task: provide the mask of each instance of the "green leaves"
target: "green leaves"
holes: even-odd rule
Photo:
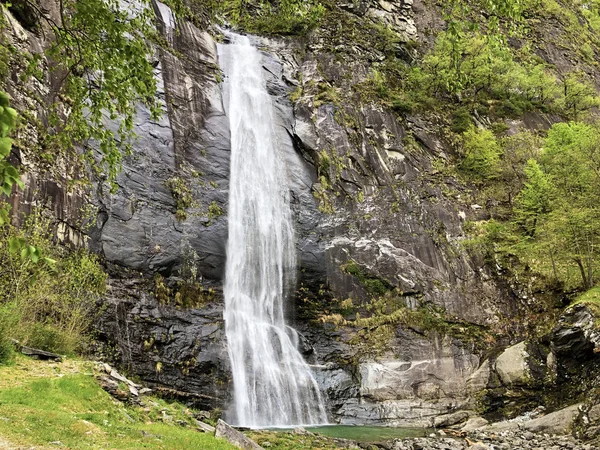
[[[9,106],[9,96],[5,93],[0,91],[0,192],[7,196],[11,194],[13,185],[16,184],[23,188],[22,182],[20,180],[18,171],[6,159],[10,156],[12,144],[12,140],[8,135],[15,124],[17,115],[16,111]],[[8,208],[0,203],[0,227],[9,222]]]
[[[484,180],[493,178],[499,175],[500,169],[499,163],[502,150],[491,130],[481,129],[471,126],[463,135],[463,146],[465,154],[463,161],[461,163],[461,169],[468,173],[474,180]]]
[[[282,0],[275,2],[264,0],[251,4],[243,0],[206,0],[206,7],[215,15],[223,15],[230,23],[240,26],[246,31],[255,33],[281,35],[293,35],[306,33],[318,25],[325,15],[326,9],[318,0]],[[176,10],[181,8],[178,0],[172,0],[168,3],[174,4]]]
[[[524,170],[527,177],[524,187],[515,200],[515,220],[524,230],[527,236],[534,236],[536,231],[536,226],[539,218],[550,211],[551,207],[551,200],[552,186],[547,174],[544,173],[536,160],[530,158]]]
[[[25,238],[21,237],[13,237],[8,239],[9,251],[12,255],[19,255],[22,261],[30,261],[35,264],[44,262],[50,266],[54,265],[56,261],[50,258],[44,257],[40,248],[29,244]]]
[[[550,280],[561,283],[566,290],[592,287],[600,274],[600,190],[600,123],[590,124],[573,122],[556,124],[549,130],[541,151],[528,160],[523,170],[525,177],[522,189],[515,197],[512,210],[501,224],[502,234],[489,221],[485,228],[484,239],[490,248],[501,255],[516,256],[521,263]],[[519,158],[513,158],[512,163],[518,162]]]
[[[62,22],[55,22],[48,16],[43,16],[54,33],[53,43],[45,55],[53,61],[51,70],[57,73],[62,83],[49,109],[48,130],[42,130],[45,137],[44,148],[53,153],[54,157],[61,156],[70,160],[74,172],[86,163],[113,184],[121,168],[122,155],[130,141],[135,138],[133,130],[137,102],[147,105],[155,119],[160,115],[161,109],[156,97],[156,80],[152,63],[154,52],[151,42],[157,42],[153,13],[149,0],[144,0],[134,8],[113,0],[65,0],[61,5]],[[26,76],[36,76],[39,59],[31,56]],[[81,146],[90,146],[101,150],[96,159],[89,157],[92,152],[80,151]],[[63,114],[66,103],[70,114]],[[114,123],[108,124],[107,117]]]

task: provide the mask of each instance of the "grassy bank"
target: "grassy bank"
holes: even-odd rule
[[[98,386],[92,372],[92,364],[81,361],[68,361],[61,363],[52,363],[33,360],[19,356],[11,366],[0,366],[0,448],[15,448],[21,446],[34,446],[39,449],[51,448],[90,449],[201,449],[227,450],[236,448],[224,441],[195,430],[192,413],[183,404],[167,403],[159,399],[146,397],[142,406],[126,406],[115,400]]]

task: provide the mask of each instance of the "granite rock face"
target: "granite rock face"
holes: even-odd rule
[[[219,279],[223,274],[225,258],[226,218],[210,216],[209,207],[213,203],[226,212],[229,164],[229,130],[217,81],[218,67],[215,42],[206,31],[201,31],[189,22],[175,23],[169,19],[170,10],[157,2],[156,6],[163,33],[173,46],[173,53],[186,54],[184,59],[162,50],[156,72],[163,109],[162,119],[153,123],[147,110],[139,108],[135,123],[135,133],[139,136],[132,154],[124,161],[123,170],[117,181],[119,189],[113,194],[102,184],[98,184],[97,201],[99,208],[99,220],[93,234],[95,247],[110,263],[145,273],[159,272],[167,276],[178,271],[184,263],[184,256],[192,254],[195,261],[202,261],[199,268],[201,276],[211,280]],[[178,220],[175,215],[177,209],[173,191],[169,182],[177,178],[190,189],[194,202],[186,211],[187,220]]]

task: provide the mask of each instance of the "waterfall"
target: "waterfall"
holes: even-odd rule
[[[220,65],[225,74],[224,99],[231,130],[231,157],[227,257],[224,291],[225,299],[225,326],[234,387],[235,419],[228,419],[237,425],[251,427],[286,426],[326,423],[327,418],[318,385],[309,367],[297,349],[297,333],[285,324],[283,302],[295,286],[296,259],[294,234],[285,161],[278,145],[274,128],[274,108],[267,90],[259,52],[245,36],[230,34],[231,43],[219,46]]]

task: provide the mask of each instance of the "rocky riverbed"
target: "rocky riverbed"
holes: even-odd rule
[[[392,450],[557,450],[561,449],[580,450],[594,450],[600,448],[600,443],[589,441],[581,441],[570,435],[555,435],[547,433],[536,433],[524,430],[487,431],[459,432],[452,430],[441,430],[426,437],[416,437],[397,439],[374,443],[370,442],[360,442],[352,440],[326,437],[317,433],[313,433],[300,428],[290,432],[257,431],[249,433],[250,437],[263,448],[283,449],[292,448],[306,448],[328,450],[338,448],[375,450],[379,449]]]
[[[538,434],[527,431],[506,431],[499,432],[487,432],[480,431],[471,433],[462,438],[454,438],[442,436],[398,440],[385,444],[380,447],[392,450],[518,450],[522,449],[541,450],[557,450],[561,449],[584,450],[599,449],[599,444],[582,442],[571,436],[560,436],[545,434]]]

